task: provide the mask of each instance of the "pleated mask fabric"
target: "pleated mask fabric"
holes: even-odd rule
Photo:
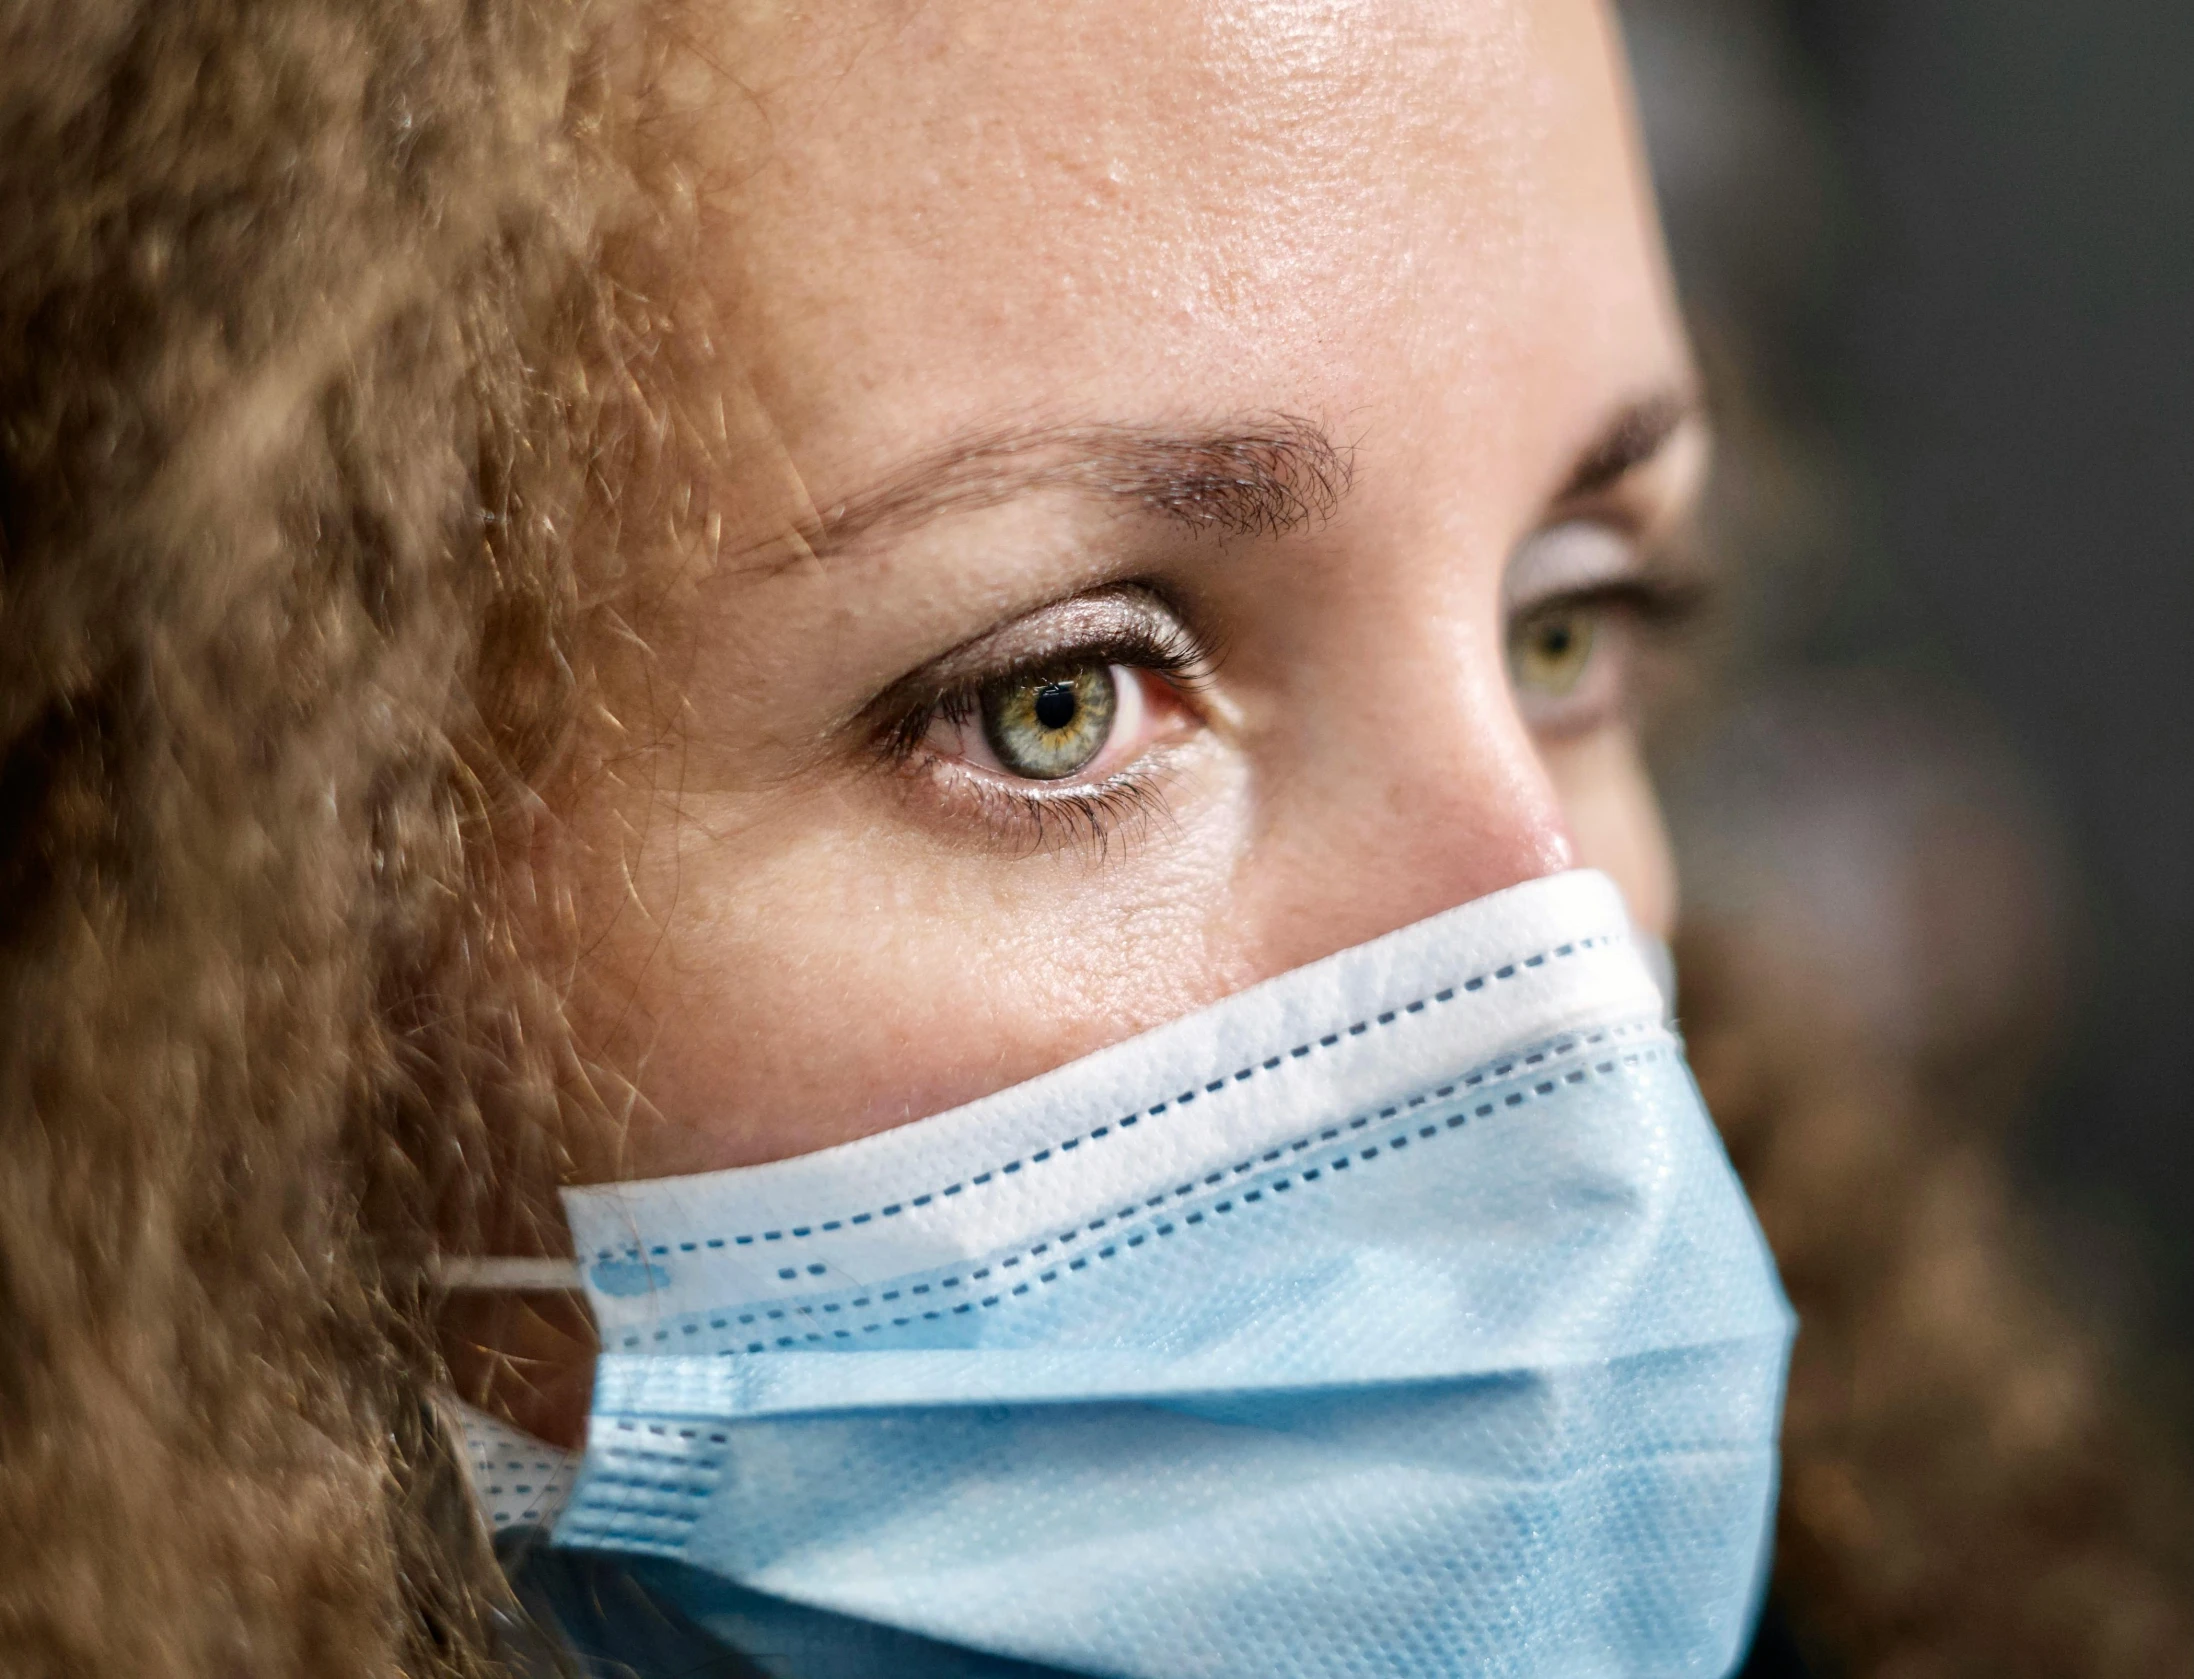
[[[688,1573],[995,1655],[1119,1679],[1419,1679],[1726,1674],[1739,1655],[1762,1581],[1791,1318],[1756,1223],[1707,1117],[1616,888],[1580,870],[1517,886],[1297,970],[991,1098],[851,1144],[754,1168],[567,1192],[566,1206],[602,1341],[588,1445],[552,1542],[683,1562]]]

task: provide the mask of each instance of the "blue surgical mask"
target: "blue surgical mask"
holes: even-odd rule
[[[1521,885],[1303,968],[989,1099],[855,1143],[757,1168],[572,1191],[566,1205],[602,1341],[587,1449],[552,1528],[554,1544],[676,1560],[695,1578],[1002,1657],[1124,1679],[1457,1679],[1464,1675],[1722,1675],[1736,1662],[1758,1593],[1774,1497],[1778,1417],[1792,1322],[1759,1231],[1703,1108],[1616,889],[1581,871]],[[504,1519],[552,1514],[567,1472],[540,1455]]]

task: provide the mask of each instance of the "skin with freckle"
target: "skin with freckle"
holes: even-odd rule
[[[1579,732],[1534,732],[1511,686],[1504,649],[1503,573],[1613,409],[1687,379],[1606,17],[1588,0],[1218,5],[1083,0],[1036,8],[997,3],[710,9],[706,57],[738,75],[692,90],[711,159],[706,283],[741,352],[743,421],[757,469],[726,482],[726,558],[659,609],[627,705],[675,692],[655,748],[591,784],[571,815],[589,858],[577,899],[589,953],[576,1013],[591,1051],[631,1079],[641,1100],[606,1172],[649,1176],[757,1162],[863,1135],[987,1093],[1305,961],[1574,860],[1613,871],[1650,927],[1670,916],[1670,870],[1621,707]],[[852,719],[907,671],[1046,604],[1127,579],[1155,589],[1222,652],[1202,712],[1167,749],[1157,800],[1094,843],[1016,843],[925,797],[915,772],[878,767]],[[1056,485],[805,554],[779,543],[925,452],[998,426],[1183,425],[1302,415],[1347,447],[1351,485],[1329,515],[1279,535],[1189,529]],[[1633,528],[1676,518],[1700,454],[1689,428],[1614,493]]]

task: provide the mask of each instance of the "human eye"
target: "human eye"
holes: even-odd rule
[[[1698,602],[1699,586],[1641,551],[1635,538],[1615,525],[1575,519],[1536,534],[1517,550],[1505,588],[1507,660],[1511,685],[1527,725],[1544,737],[1585,734],[1627,714],[1642,641],[1689,616]]]
[[[1606,609],[1602,602],[1574,596],[1539,607],[1510,625],[1508,653],[1511,678],[1518,693],[1529,704],[1540,707],[1570,703],[1594,673]]]
[[[1107,842],[1121,821],[1164,812],[1163,783],[1171,758],[1203,725],[1196,702],[1211,663],[1207,650],[1176,613],[1147,589],[1121,588],[1083,596],[1031,615],[958,650],[894,687],[874,709],[882,755],[914,782],[945,817],[969,819],[990,833],[1033,849],[1063,839]]]
[[[931,727],[936,744],[965,763],[998,776],[1051,785],[1094,776],[1141,748],[1150,701],[1144,690],[1151,674],[1135,666],[1087,658],[1049,668],[1024,670],[985,685],[971,697],[941,713]]]

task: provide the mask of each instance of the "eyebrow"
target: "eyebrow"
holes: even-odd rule
[[[1278,535],[1331,517],[1353,480],[1353,448],[1335,443],[1322,427],[1302,417],[1275,414],[1197,431],[1121,424],[1003,427],[958,441],[904,466],[876,486],[820,511],[805,534],[817,551],[842,547],[873,529],[989,507],[1031,491],[1066,487],[1134,505],[1188,526],[1233,534]]]
[[[1664,389],[1635,400],[1618,410],[1577,458],[1555,499],[1558,504],[1585,500],[1602,493],[1658,456],[1683,425],[1697,415],[1697,403],[1676,389]]]
[[[1322,426],[1298,416],[1277,413],[1197,431],[1117,423],[1045,426],[1005,426],[972,435],[915,459],[869,489],[819,510],[802,534],[817,554],[843,548],[877,528],[917,524],[944,515],[988,508],[1033,491],[1062,487],[1137,506],[1187,526],[1238,535],[1278,536],[1330,518],[1348,493],[1355,476],[1355,446],[1336,443]],[[1556,499],[1558,503],[1582,500],[1603,492],[1656,456],[1697,409],[1689,398],[1667,389],[1634,401],[1621,408],[1577,457]]]

